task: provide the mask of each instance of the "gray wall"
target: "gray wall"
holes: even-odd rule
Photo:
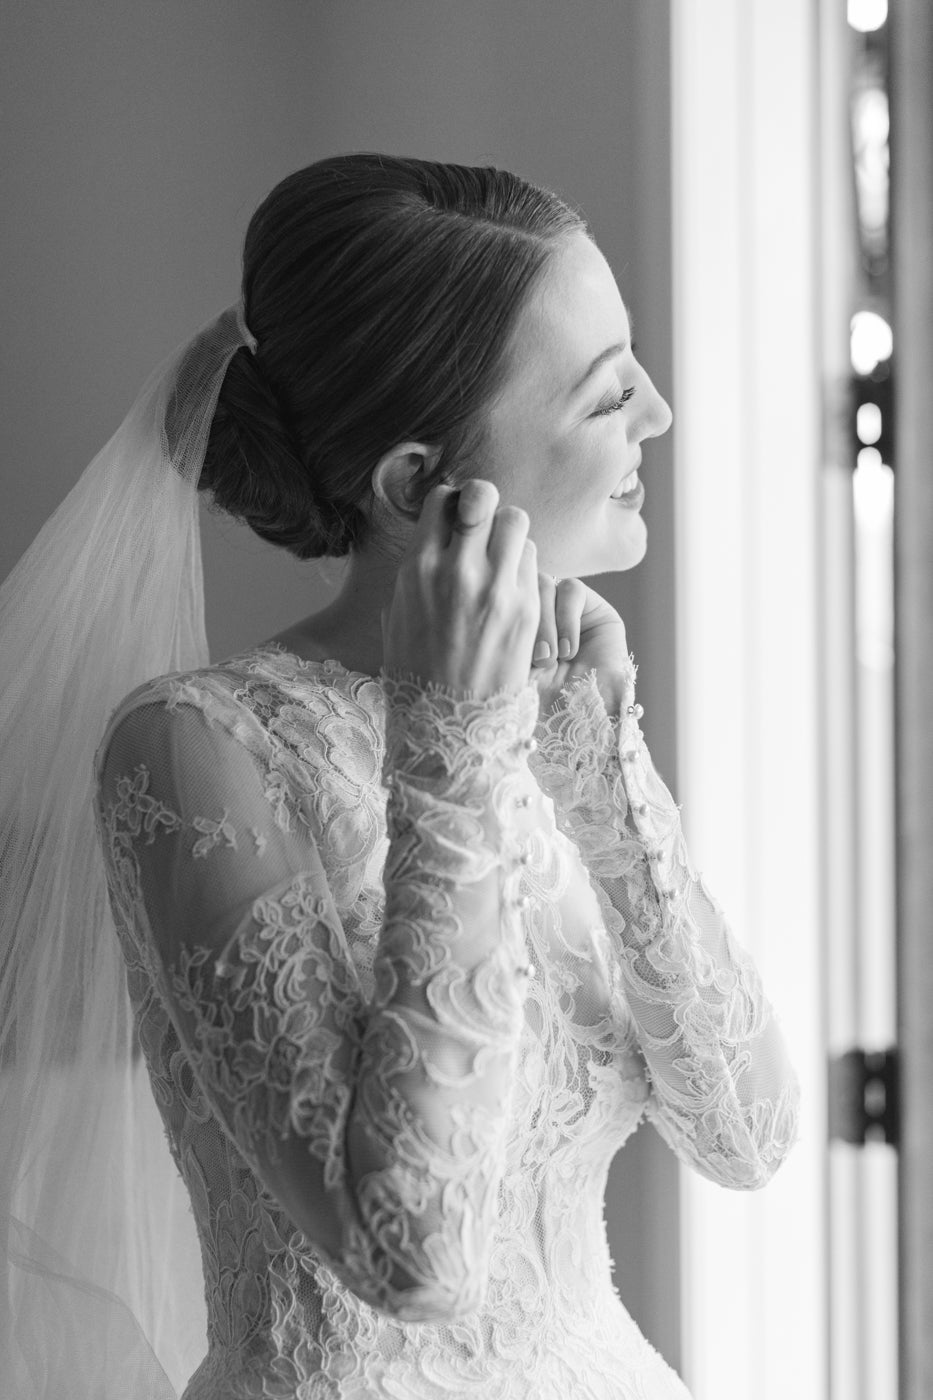
[[[641,358],[669,400],[671,383],[668,0],[195,0],[8,0],[0,13],[0,201],[4,210],[0,235],[0,388],[5,455],[0,470],[0,578],[6,574],[122,417],[147,373],[171,348],[237,295],[240,249],[249,214],[274,183],[291,170],[338,150],[371,149],[509,167],[557,190],[583,208],[632,309]],[[621,1295],[651,1340],[676,1367],[679,1363],[677,1164],[651,1128],[642,1128],[615,1159],[606,1208]],[[638,665],[644,729],[656,764],[676,794],[674,687],[673,471],[670,435],[646,454],[648,555],[636,571],[601,578],[596,585],[622,612]],[[202,509],[208,636],[217,661],[320,607],[332,588],[316,565],[304,565]]]

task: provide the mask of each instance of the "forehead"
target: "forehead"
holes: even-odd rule
[[[531,393],[546,398],[558,394],[566,396],[585,372],[593,359],[610,344],[629,340],[629,318],[613,274],[601,252],[585,234],[580,233],[565,241],[552,255],[517,318],[510,347],[510,369],[504,392]]]

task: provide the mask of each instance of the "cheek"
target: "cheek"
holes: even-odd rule
[[[490,426],[482,454],[473,463],[473,474],[491,481],[499,488],[503,503],[524,504],[523,498],[534,485],[534,465],[541,448],[532,426],[514,418],[506,422],[494,423]]]
[[[622,476],[626,452],[624,431],[607,424],[598,424],[594,433],[582,432],[558,440],[542,431],[539,421],[513,418],[509,423],[498,423],[490,434],[483,463],[476,462],[471,475],[484,476],[498,486],[502,503],[521,505],[532,518],[532,533],[543,537],[576,517],[591,516],[595,504],[608,498]]]
[[[619,414],[601,432],[593,450],[591,480],[607,497],[615,490],[624,475],[630,468],[632,454],[623,415]]]
[[[607,498],[621,479],[625,457],[624,436],[609,431],[581,435],[572,448],[562,453],[555,465],[554,480],[555,493],[575,511],[591,511],[595,502]]]
[[[522,506],[534,518],[548,512],[552,501],[561,498],[572,478],[572,465],[545,435],[535,422],[514,420],[507,426],[501,426],[489,439],[482,469],[478,463],[476,475],[484,475],[499,488],[502,503]]]
[[[602,507],[611,508],[609,497],[621,478],[624,453],[608,450],[604,440],[598,443],[577,440],[572,447],[549,451],[540,462],[534,464],[536,487],[531,495],[535,505],[527,507],[542,537],[558,534],[570,524],[575,527],[588,521],[592,524]]]

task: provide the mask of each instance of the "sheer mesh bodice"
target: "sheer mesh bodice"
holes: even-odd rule
[[[652,764],[634,711],[608,716],[593,672],[568,686],[545,718],[533,685],[480,701],[392,673],[370,678],[331,661],[306,663],[273,642],[203,670],[161,677],[138,688],[115,710],[97,753],[95,814],[142,1052],[173,1156],[190,1194],[206,1278],[207,1354],[185,1391],[185,1400],[287,1399],[680,1400],[687,1390],[638,1329],[612,1287],[602,1192],[612,1157],[646,1115],[682,1161],[724,1186],[749,1190],[767,1183],[796,1137],[798,1084],[755,968],[687,858],[677,807]]]

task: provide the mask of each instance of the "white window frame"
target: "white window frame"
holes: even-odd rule
[[[804,1087],[800,1140],[767,1188],[748,1194],[728,1191],[681,1167],[684,1378],[696,1400],[824,1400],[827,1390],[825,1034],[823,1010],[827,867],[823,617],[827,480],[821,456],[819,8],[806,0],[672,0],[674,386],[678,777],[688,849],[760,969]]]

